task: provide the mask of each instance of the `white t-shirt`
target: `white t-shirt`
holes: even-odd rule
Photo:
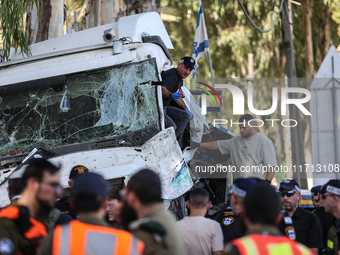
[[[184,235],[187,251],[187,255],[211,255],[215,251],[222,251],[224,247],[223,246],[223,235],[221,227],[219,223],[213,220],[206,218],[202,216],[195,216],[191,217],[187,217],[177,222],[182,231]]]
[[[231,160],[231,165],[236,167],[237,172],[233,173],[233,179],[239,178],[256,177],[260,178],[265,179],[267,174],[264,170],[270,166],[277,166],[276,155],[274,146],[272,142],[269,138],[264,135],[257,133],[252,136],[247,138],[242,138],[242,136],[238,136],[228,140],[221,140],[217,141],[218,148],[222,154],[230,154]]]

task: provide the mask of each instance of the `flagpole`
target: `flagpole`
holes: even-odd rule
[[[211,74],[212,81],[213,87],[214,89],[215,87],[215,83],[213,71],[211,60],[210,53],[210,51],[207,51],[207,56],[210,70]]]
[[[194,73],[193,71],[193,79],[198,73],[198,59],[202,57],[207,53],[207,57],[211,74],[213,86],[215,89],[215,83],[213,71],[209,49],[209,46],[208,37],[205,24],[203,8],[201,0],[198,0],[199,6],[199,11],[197,17],[197,22],[195,34],[194,44],[192,58],[196,61]]]

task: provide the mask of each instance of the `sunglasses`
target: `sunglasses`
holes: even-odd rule
[[[61,192],[62,190],[62,185],[61,187],[60,183],[54,182],[41,182],[41,183],[49,186],[57,192]]]
[[[325,200],[329,195],[330,197],[335,195],[326,194],[322,194],[321,197],[321,199]]]
[[[284,196],[291,197],[296,193],[298,192],[294,191],[290,191],[284,192],[280,191],[282,192],[278,192],[280,197],[282,197],[283,199]]]

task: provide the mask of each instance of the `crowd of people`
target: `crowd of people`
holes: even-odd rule
[[[84,166],[75,166],[70,170],[69,185],[72,189],[70,197],[61,197],[61,188],[59,167],[44,159],[34,159],[22,170],[15,171],[10,177],[8,185],[8,195],[12,203],[0,210],[0,254],[120,254],[172,254],[176,255],[223,254],[337,254],[339,249],[340,209],[340,180],[331,180],[324,185],[312,188],[313,201],[315,209],[312,213],[298,206],[301,193],[299,185],[295,180],[289,179],[282,182],[277,190],[265,180],[257,178],[239,178],[235,180],[229,200],[213,219],[206,217],[211,205],[208,191],[203,188],[191,188],[187,202],[188,216],[178,221],[163,207],[161,182],[158,175],[150,169],[142,169],[130,178],[126,186],[121,189],[113,187],[100,175],[90,171]]]

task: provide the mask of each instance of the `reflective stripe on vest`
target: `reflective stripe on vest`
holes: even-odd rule
[[[29,216],[29,220],[32,225],[25,233],[23,233],[26,238],[34,245],[37,250],[39,248],[38,247],[41,243],[43,239],[47,234],[47,230],[45,225],[41,222]],[[9,206],[0,211],[0,218],[6,218],[12,220],[16,221],[15,220],[19,219],[19,208],[15,206]]]
[[[73,255],[89,254],[125,255],[138,255],[143,253],[144,247],[144,243],[132,236],[129,232],[108,227],[84,223],[77,220],[73,220],[69,224],[56,227],[53,234],[52,251],[52,255]]]
[[[231,244],[237,247],[241,255],[284,255],[288,254],[299,255],[312,255],[313,253],[306,247],[298,243],[291,240],[285,236],[262,235],[260,234],[251,234],[251,235],[232,241]]]

